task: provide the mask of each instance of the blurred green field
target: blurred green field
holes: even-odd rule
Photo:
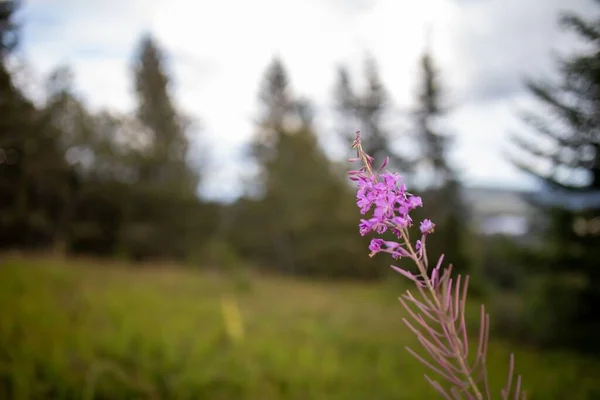
[[[400,292],[382,284],[300,282],[276,277],[252,276],[242,285],[207,272],[163,266],[133,267],[89,261],[60,261],[52,259],[5,257],[0,265],[0,399],[265,399],[424,399],[437,398],[424,381],[425,368],[411,358],[404,348],[407,344],[415,347],[415,340],[401,322],[402,310],[396,298]],[[522,373],[530,399],[600,399],[600,364],[560,353],[541,354],[524,349],[516,349],[518,371]],[[223,298],[235,299],[239,305],[243,322],[244,336],[240,342],[231,341],[226,333],[221,302]],[[490,350],[490,369],[492,384],[496,389],[504,382],[509,351],[515,346],[492,342]]]

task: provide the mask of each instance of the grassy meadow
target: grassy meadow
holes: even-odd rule
[[[153,265],[138,267],[93,261],[11,256],[0,262],[0,399],[340,399],[425,399],[438,398],[422,377],[427,370],[405,351],[405,344],[417,349],[416,341],[402,323],[402,309],[397,300],[401,288],[382,284],[314,282],[255,275],[231,280],[200,270]],[[493,340],[490,346],[489,363],[491,381],[496,393],[506,378],[509,351],[516,350],[517,370],[522,373],[530,399],[600,399],[600,363],[561,353],[540,353]],[[478,303],[469,307],[477,314]]]

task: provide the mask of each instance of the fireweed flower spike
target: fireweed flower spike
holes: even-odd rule
[[[399,175],[384,170],[388,160],[377,170],[373,170],[373,158],[364,152],[361,144],[360,131],[351,146],[357,153],[351,162],[361,161],[362,168],[349,172],[349,178],[357,183],[357,204],[363,217],[360,221],[359,231],[362,236],[372,233],[381,234],[390,231],[398,241],[389,241],[374,237],[369,244],[370,257],[380,253],[387,253],[397,260],[409,258],[416,267],[416,274],[397,266],[392,268],[415,283],[416,289],[414,293],[408,290],[399,298],[409,317],[403,319],[406,325],[417,337],[429,360],[407,347],[408,351],[441,378],[441,383],[425,375],[428,382],[446,399],[491,399],[487,376],[486,360],[489,337],[489,316],[482,305],[478,344],[474,356],[469,357],[469,346],[465,312],[469,276],[451,278],[452,265],[442,269],[443,254],[430,272],[426,248],[426,238],[435,231],[435,225],[429,218],[420,222],[419,229],[421,236],[412,246],[408,230],[414,225],[409,212],[423,205],[421,198],[408,192]],[[518,376],[513,388],[514,357],[511,353],[507,384],[501,391],[501,399],[525,399],[525,393],[521,393],[521,377]]]

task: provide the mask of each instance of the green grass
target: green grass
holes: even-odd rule
[[[424,382],[425,369],[405,351],[405,344],[417,348],[415,340],[401,321],[402,309],[389,285],[303,282],[272,277],[252,276],[245,290],[215,275],[194,270],[154,266],[140,268],[89,261],[65,261],[12,257],[0,263],[0,398],[21,399],[143,399],[423,399],[438,398]],[[600,397],[600,364],[557,353],[542,354],[493,341],[490,348],[490,376],[496,390],[504,382],[509,351],[516,350],[518,372],[522,373],[530,399],[580,399]],[[224,295],[234,296],[240,307],[244,328],[243,341],[236,343],[229,340],[224,327],[220,303]]]

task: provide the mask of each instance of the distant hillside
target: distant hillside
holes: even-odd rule
[[[479,231],[486,234],[490,234],[501,233],[511,235],[521,235],[526,234],[529,228],[529,219],[533,211],[533,207],[526,202],[524,196],[533,192],[521,189],[501,188],[482,185],[476,186],[465,187],[463,194],[466,202],[470,205],[470,209],[472,214],[472,222]]]
[[[533,192],[520,189],[512,189],[482,186],[464,187],[464,192],[465,200],[473,207],[475,212],[483,214],[507,214],[528,215],[531,211],[531,206],[524,200],[524,195],[533,193]]]

